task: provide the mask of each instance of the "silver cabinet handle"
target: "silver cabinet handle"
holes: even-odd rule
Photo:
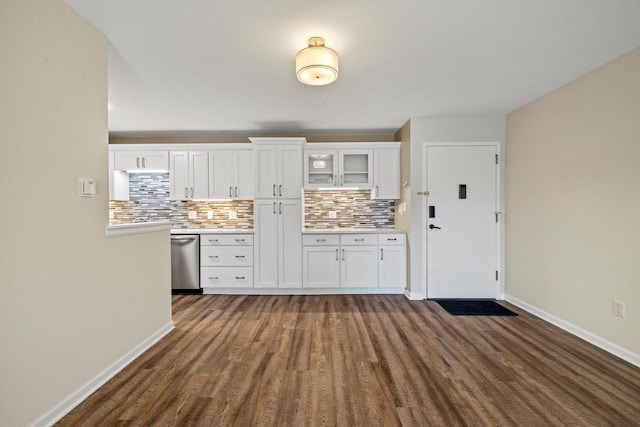
[[[273,195],[275,198],[276,194],[276,184],[273,184]]]
[[[317,242],[324,242],[327,240],[325,239],[316,239]]]
[[[357,238],[353,240],[356,242],[364,242],[364,238]]]
[[[237,199],[238,195],[238,188],[236,185],[235,190],[235,196]]]
[[[234,277],[238,280],[244,280],[245,278],[245,276],[236,276]]]
[[[188,189],[186,186],[184,190],[185,196],[185,198],[188,198]]]
[[[208,278],[211,280],[217,280],[220,278],[211,276]]]
[[[339,249],[334,250],[336,251],[336,261],[339,261]]]
[[[236,255],[235,257],[240,259],[244,259],[246,257],[243,255]]]
[[[229,190],[229,197],[233,197],[232,194],[232,188],[230,185]]]
[[[341,175],[340,178],[341,182],[340,186],[341,184],[341,186],[344,185],[344,175]]]
[[[397,238],[387,238],[388,241],[397,241]]]
[[[334,186],[337,186],[338,184],[337,177],[334,173],[333,178]]]
[[[245,239],[243,238],[241,239],[235,239],[235,241],[239,243],[244,242],[245,242]]]
[[[282,214],[282,202],[280,202],[279,205],[279,214]]]
[[[381,247],[380,252],[380,260],[381,260],[385,259],[383,257],[383,250]]]
[[[282,194],[282,186],[280,183],[279,188],[279,195],[281,198]]]
[[[345,258],[345,249],[342,249],[342,259],[344,262]]]
[[[190,192],[191,196],[189,197],[193,198],[194,196],[194,191],[193,187],[190,188]]]
[[[142,164],[142,168],[146,168],[146,158],[144,157],[141,158]]]
[[[276,202],[273,202],[273,214],[276,214]]]
[[[140,168],[140,158],[138,157],[136,157],[136,167],[139,168]]]
[[[378,186],[375,186],[375,197],[378,197],[379,195],[379,190]]]
[[[217,259],[220,257],[216,255],[212,255],[208,257],[213,259],[215,259],[213,258]]]
[[[209,239],[209,242],[216,243],[218,242],[218,239]]]

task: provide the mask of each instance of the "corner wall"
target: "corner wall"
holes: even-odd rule
[[[507,116],[506,226],[507,264],[506,292],[509,296],[632,352],[640,353],[640,49],[636,49],[514,112]],[[615,317],[612,312],[613,299],[626,302],[626,318]]]
[[[0,426],[19,426],[32,424],[64,402],[115,362],[171,323],[169,231],[106,239],[108,199],[107,162],[107,41],[60,0],[7,0],[0,3],[0,252]],[[76,195],[76,180],[79,176],[97,179],[97,197],[81,198]]]

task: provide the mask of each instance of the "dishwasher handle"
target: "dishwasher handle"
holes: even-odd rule
[[[173,241],[194,241],[198,238],[194,237],[176,237],[172,236],[171,239]]]

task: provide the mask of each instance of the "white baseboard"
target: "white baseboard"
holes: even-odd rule
[[[425,299],[424,294],[417,292],[412,292],[407,289],[405,289],[404,292],[405,297],[410,300],[423,300]]]
[[[173,322],[171,321],[149,337],[107,368],[86,384],[70,395],[32,424],[32,426],[50,426],[59,420],[93,393],[153,345],[175,328]]]
[[[640,355],[635,353],[585,330],[523,301],[508,294],[505,294],[505,300],[510,303],[550,323],[590,343],[630,363],[640,368]]]
[[[220,294],[225,295],[323,295],[346,294],[403,294],[404,288],[322,288],[320,289],[308,288],[222,288],[203,288],[203,294],[210,295]]]

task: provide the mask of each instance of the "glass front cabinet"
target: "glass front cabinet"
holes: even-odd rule
[[[334,188],[373,189],[373,149],[345,149],[341,150],[319,149],[306,149],[304,157],[304,188]]]

